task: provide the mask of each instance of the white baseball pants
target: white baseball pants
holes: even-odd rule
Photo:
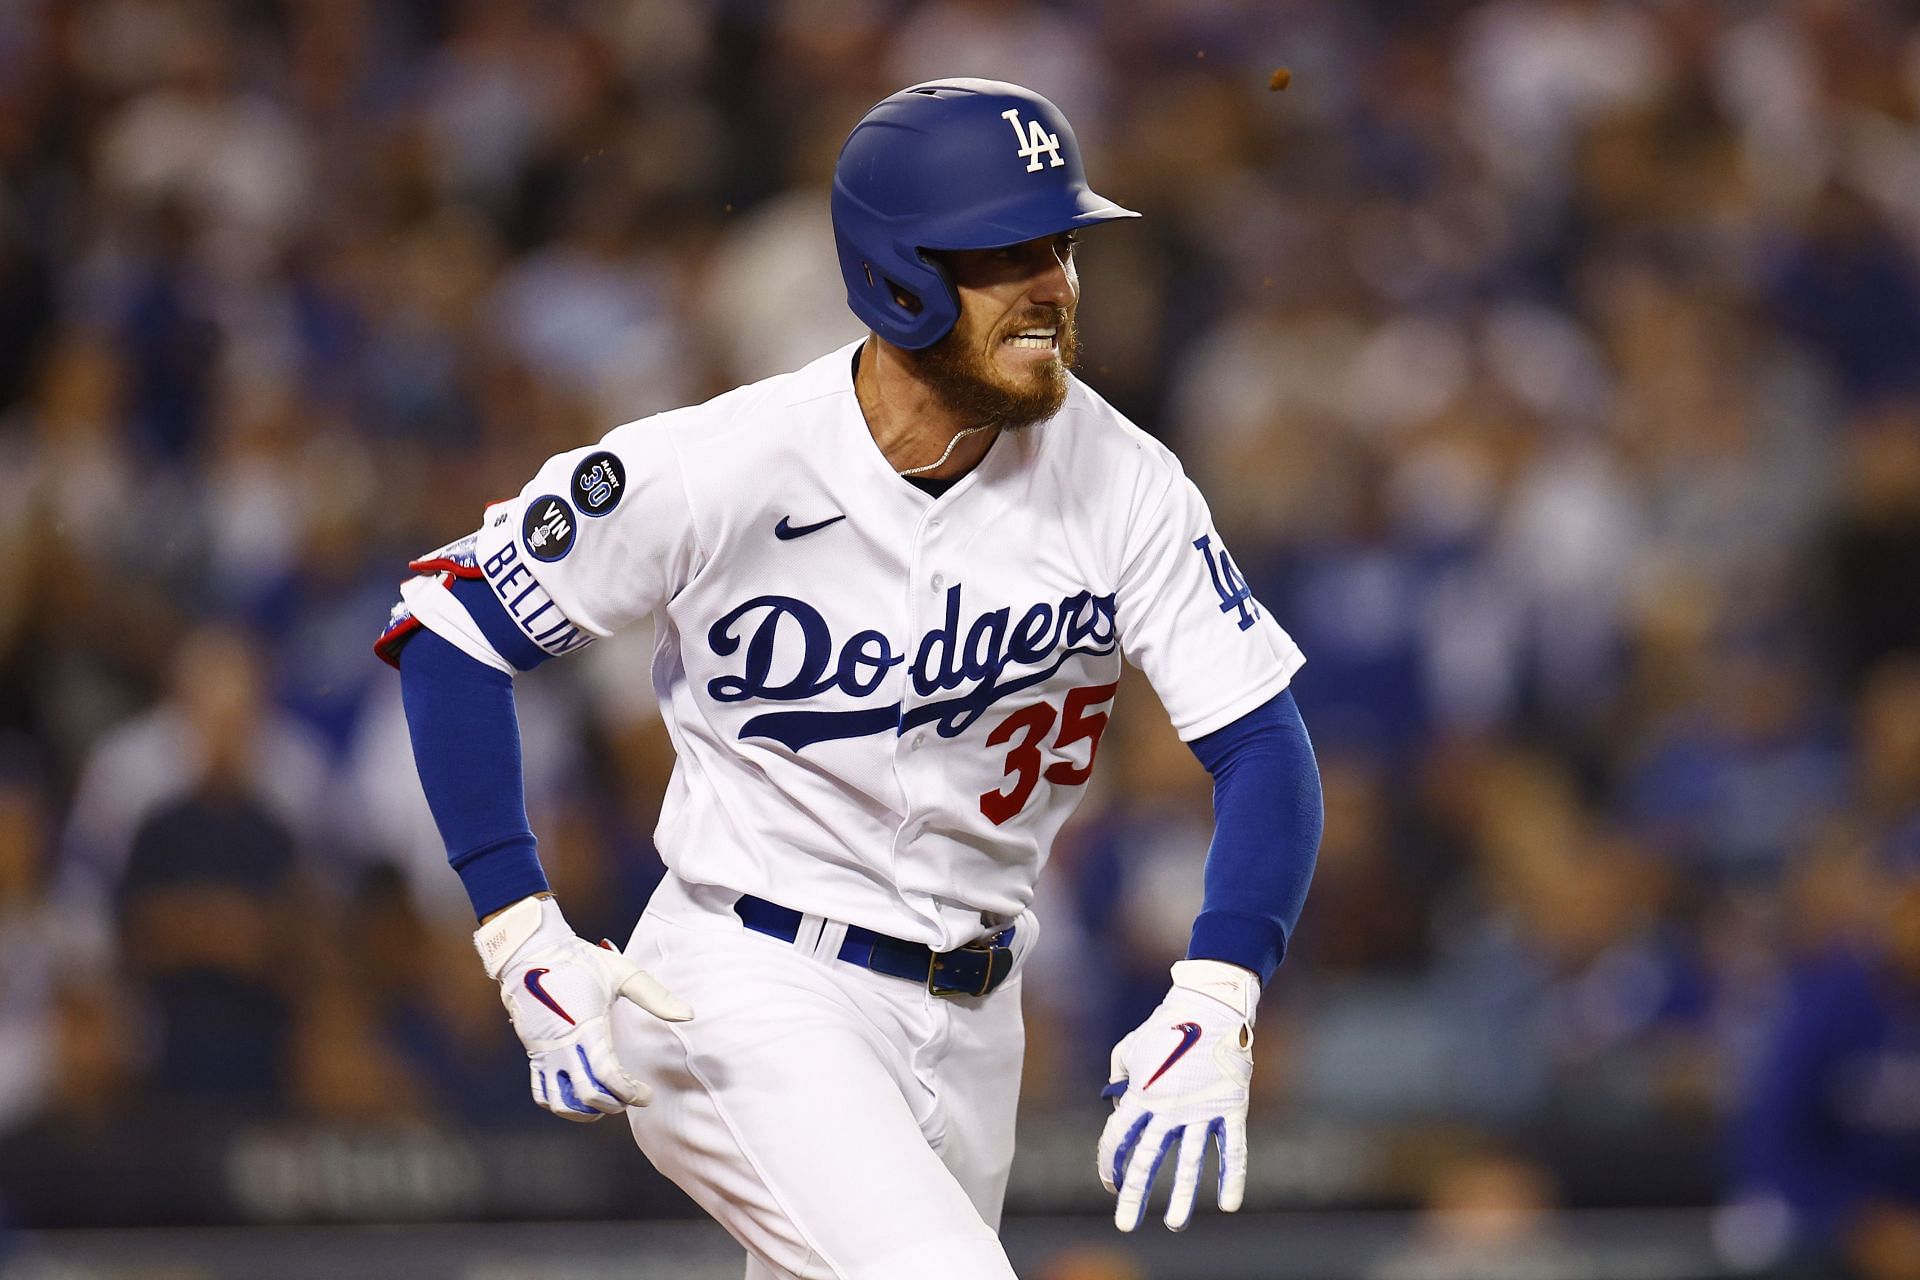
[[[793,943],[747,929],[731,909],[737,893],[688,884],[669,873],[636,928],[625,954],[695,1008],[691,1023],[665,1024],[626,1002],[616,1003],[612,1033],[620,1058],[655,1090],[650,1106],[627,1111],[637,1143],[649,1159],[747,1248],[749,1280],[1017,1280],[996,1235],[1014,1144],[1015,1112],[1024,1043],[1017,973],[986,998],[941,999],[915,984],[835,959],[846,927],[806,915]]]

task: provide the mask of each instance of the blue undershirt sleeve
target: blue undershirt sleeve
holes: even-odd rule
[[[1205,866],[1203,908],[1193,927],[1187,958],[1222,960],[1253,970],[1266,984],[1281,961],[1307,895],[1323,827],[1322,793],[1318,768],[1306,729],[1290,690],[1283,692],[1228,726],[1194,740],[1190,746],[1214,779],[1215,830]]]
[[[511,677],[464,654],[432,631],[421,630],[406,641],[399,655],[403,702],[420,781],[454,869],[460,876],[479,918],[532,894],[548,890],[525,809],[521,753]]]
[[[528,671],[551,656],[532,642],[511,619],[500,601],[486,584],[475,578],[455,578],[450,585],[452,594],[466,610],[494,650],[520,671]]]

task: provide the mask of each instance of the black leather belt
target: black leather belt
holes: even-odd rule
[[[951,951],[936,952],[924,945],[901,940],[850,924],[837,956],[841,960],[881,973],[924,985],[929,992],[938,997],[983,996],[997,989],[1011,973],[1013,956],[1010,946],[1015,927],[1009,926],[991,937]],[[803,916],[799,911],[744,894],[733,907],[747,928],[790,942],[796,939]]]

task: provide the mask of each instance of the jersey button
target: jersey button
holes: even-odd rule
[[[916,751],[920,749],[924,744],[926,734],[922,731],[915,734],[911,741],[911,748]]]
[[[939,591],[945,588],[946,582],[945,574],[940,573],[935,573],[931,579],[931,586],[934,591]]]

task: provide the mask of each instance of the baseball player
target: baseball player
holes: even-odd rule
[[[1014,1276],[997,1236],[1022,1058],[1021,969],[1039,931],[1028,904],[1054,838],[1085,792],[1125,656],[1145,671],[1176,727],[1215,776],[1217,830],[1204,867],[1205,904],[1162,1006],[1115,1048],[1097,1165],[1124,1231],[1140,1224],[1160,1165],[1173,1163],[1169,1228],[1188,1224],[1207,1147],[1219,1147],[1218,1206],[1241,1204],[1254,1007],[1300,912],[1320,834],[1318,770],[1288,686],[1303,657],[1250,593],[1177,460],[1074,377],[1077,231],[1134,214],[1090,190],[1070,125],[1041,95],[1005,82],[949,79],[889,96],[858,122],[838,159],[831,210],[850,305],[872,333],[796,371],[638,422],[547,462],[518,497],[487,508],[478,531],[418,561],[378,651],[398,666],[422,786],[481,923],[475,942],[529,1053],[533,1100],[566,1120],[625,1112],[641,1150],[746,1247],[748,1279],[974,1280]],[[651,676],[677,756],[655,839],[668,872],[622,952],[575,937],[543,877],[523,808],[511,675],[650,617],[658,627]]]

